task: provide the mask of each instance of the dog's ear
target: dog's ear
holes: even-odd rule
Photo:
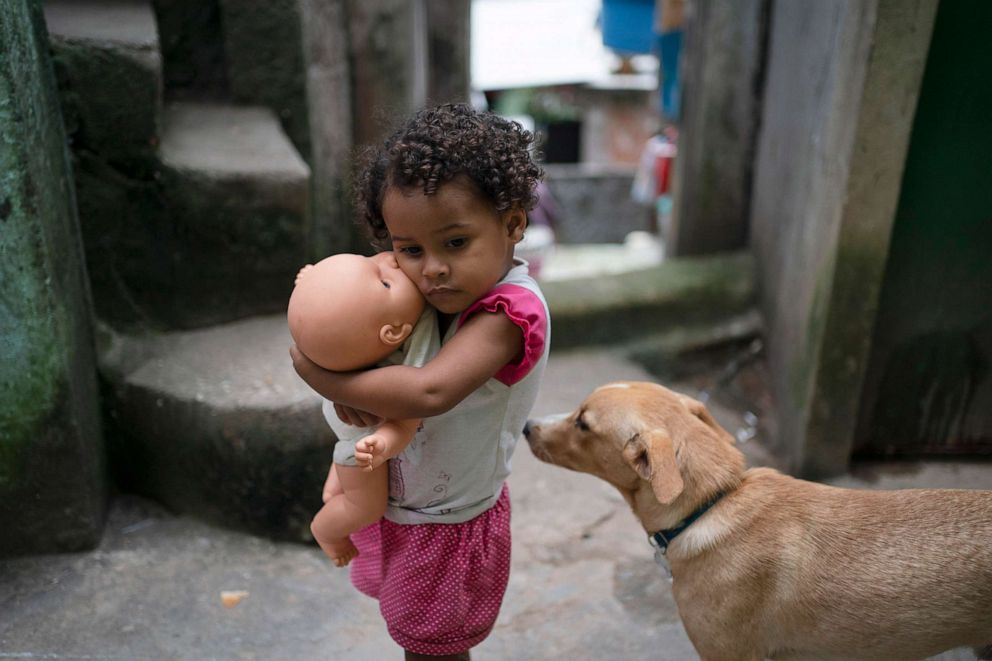
[[[736,444],[736,439],[720,425],[713,417],[703,403],[695,399],[685,395],[678,395],[691,414],[698,418],[705,424],[716,432],[719,436],[732,445]]]
[[[656,497],[661,504],[669,504],[683,492],[684,483],[676,461],[675,451],[671,438],[665,433],[658,429],[637,434],[628,441],[624,447],[622,453],[625,460],[641,478],[650,482]]]

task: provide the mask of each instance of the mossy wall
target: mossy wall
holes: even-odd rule
[[[63,128],[40,4],[27,0],[0,0],[0,165],[0,531],[0,554],[78,549],[94,545],[99,538],[105,503],[105,488],[102,439],[98,411],[89,296]]]

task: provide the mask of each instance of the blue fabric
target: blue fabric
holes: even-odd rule
[[[648,54],[652,52],[653,31],[655,0],[602,0],[602,33],[604,45],[619,52],[623,55]]]
[[[678,119],[680,110],[679,63],[683,32],[680,30],[655,36],[655,49],[660,61],[660,102],[662,113],[673,121]]]

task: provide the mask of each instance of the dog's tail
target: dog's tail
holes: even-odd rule
[[[974,648],[974,652],[976,656],[979,661],[992,661],[992,644],[990,644],[982,647]]]

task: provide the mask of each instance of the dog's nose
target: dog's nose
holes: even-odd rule
[[[532,427],[532,421],[528,420],[525,424],[525,426],[523,430],[523,435],[526,436],[524,437],[529,439]]]

